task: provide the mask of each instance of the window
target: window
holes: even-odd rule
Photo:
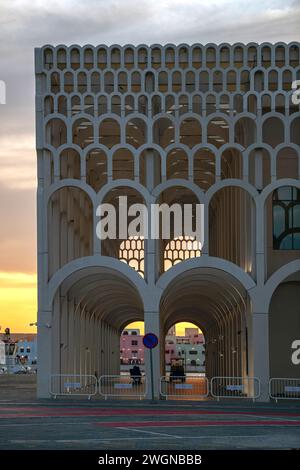
[[[26,350],[27,353],[30,353],[31,351],[30,347],[27,347]]]
[[[132,331],[131,334],[132,335],[137,335],[137,332],[136,331]]]
[[[132,342],[131,340],[131,345],[134,346],[138,345],[138,341],[137,340],[133,340]]]
[[[273,194],[273,250],[300,250],[300,190],[294,187],[289,186],[285,186],[275,190]]]
[[[195,350],[190,350],[189,353],[191,355],[197,355],[197,351]]]
[[[24,353],[24,347],[20,347],[20,353]]]

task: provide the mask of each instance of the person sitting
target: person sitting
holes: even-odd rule
[[[130,374],[133,381],[133,384],[137,385],[141,384],[141,380],[142,376],[141,371],[139,366],[135,365],[131,370],[130,368]]]

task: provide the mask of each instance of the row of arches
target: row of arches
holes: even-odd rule
[[[105,93],[109,95],[113,93],[136,93],[171,92],[176,94],[184,92],[190,93],[199,92],[239,92],[286,91],[290,91],[292,82],[300,77],[300,70],[291,67],[282,69],[265,69],[257,67],[253,69],[229,69],[225,71],[221,69],[201,69],[201,71],[189,70],[183,72],[179,70],[171,71],[165,69],[157,71],[151,70],[143,71],[138,69],[129,72],[123,69],[116,71],[108,69],[102,72],[95,70],[88,71],[80,69],[75,72],[69,71],[52,70],[43,77],[46,84],[46,88],[54,94],[63,92],[68,93]]]
[[[158,239],[154,247],[143,234],[128,238],[117,218],[109,223],[115,223],[113,238],[98,239],[96,228],[98,221],[94,214],[93,204],[87,193],[78,187],[63,187],[50,194],[48,205],[48,244],[46,250],[48,254],[49,277],[72,260],[98,253],[126,262],[149,281],[148,274],[145,270],[145,260],[149,261],[147,253],[157,252],[157,260],[154,271],[156,279],[164,272],[179,262],[190,258],[202,256],[202,248],[208,256],[224,259],[238,266],[255,278],[256,274],[256,250],[265,244],[268,248],[265,254],[268,277],[288,259],[297,259],[300,248],[300,188],[286,185],[275,189],[265,196],[264,212],[267,223],[265,241],[258,239],[255,231],[260,216],[253,195],[241,186],[226,186],[211,194],[207,207],[207,214],[204,219],[205,238],[206,249],[197,241],[192,233],[179,236],[175,235],[175,228],[171,222],[168,235]],[[156,204],[178,205],[183,209],[183,204],[200,204],[197,195],[188,187],[173,186],[164,189],[157,197]],[[145,198],[134,187],[115,187],[107,192],[102,201],[115,207],[116,216],[119,212],[120,196],[127,195],[127,208],[136,204],[145,204]],[[280,259],[274,255],[274,250],[286,250],[288,258],[282,252]],[[127,224],[134,219],[133,215],[128,215]]]
[[[200,121],[196,116],[186,115],[177,122],[174,118],[165,116],[156,118],[150,126],[143,117],[129,118],[124,126],[120,124],[119,118],[105,117],[99,123],[95,123],[88,117],[83,117],[75,120],[70,128],[66,123],[64,118],[52,118],[47,120],[45,128],[45,143],[57,148],[68,143],[77,145],[82,148],[87,147],[92,144],[100,143],[109,149],[122,142],[130,145],[135,148],[139,148],[147,143],[152,142],[164,149],[175,143],[182,144],[191,148],[204,143],[213,145],[217,148],[229,143],[237,143],[245,148],[256,142],[261,142],[269,145],[274,148],[285,142],[300,145],[300,117],[295,117],[289,124],[278,116],[267,117],[263,121],[261,128],[258,128],[254,118],[247,116],[237,118],[234,124],[223,116],[215,116],[205,123]],[[261,132],[261,138],[257,137]]]
[[[249,183],[258,189],[266,187],[271,181],[273,175],[271,168],[274,164],[267,149],[261,148],[253,149],[245,159],[241,150],[234,147],[228,147],[217,157],[211,149],[202,148],[189,155],[184,148],[174,148],[167,152],[163,160],[158,152],[153,149],[148,149],[141,152],[138,158],[127,148],[120,148],[108,156],[102,148],[95,148],[87,152],[83,162],[84,167],[82,169],[82,158],[77,150],[73,148],[67,148],[59,154],[59,179],[82,179],[97,192],[110,181],[122,179],[137,180],[143,185],[147,186],[147,160],[150,154],[154,155],[156,170],[155,180],[156,186],[162,182],[162,175],[165,175],[164,179],[182,179],[193,182],[205,191],[217,182],[217,167],[218,169],[218,179],[248,179]],[[275,162],[275,175],[276,179],[287,178],[297,179],[300,171],[299,155],[296,149],[286,146],[277,151]],[[54,172],[53,157],[50,157],[52,161],[52,174],[51,181],[54,182]]]
[[[205,337],[205,366],[207,379],[214,377],[258,377],[261,382],[263,396],[266,401],[269,377],[298,377],[298,370],[290,362],[290,345],[299,326],[299,317],[297,313],[299,282],[299,265],[290,266],[286,273],[282,269],[276,282],[269,282],[264,291],[266,314],[256,312],[257,303],[254,283],[228,265],[220,263],[216,260],[199,265],[189,264],[183,269],[165,274],[158,284],[158,290],[152,288],[150,305],[142,281],[127,270],[118,269],[113,262],[110,266],[104,258],[100,265],[90,261],[69,268],[50,288],[49,302],[51,306],[51,328],[49,332],[44,328],[41,332],[40,347],[48,346],[41,358],[40,378],[50,374],[60,374],[103,375],[120,374],[120,334],[127,325],[134,321],[145,321],[145,333],[152,331],[159,337],[159,345],[154,351],[153,371],[155,396],[159,398],[159,377],[164,374],[164,339],[171,326],[179,322],[191,322],[200,327]],[[39,380],[39,395],[45,397],[49,393],[48,380]],[[149,358],[146,354],[146,377],[150,381]],[[282,304],[287,306],[286,315],[282,316]],[[39,322],[45,321],[45,314],[40,312]],[[283,353],[278,346],[279,342],[283,348]]]
[[[54,94],[45,96],[43,106],[45,117],[55,113],[71,117],[81,113],[97,117],[109,113],[115,114],[123,117],[135,112],[146,116],[153,117],[161,113],[165,113],[169,115],[178,117],[189,112],[199,115],[207,115],[218,112],[231,115],[246,112],[263,115],[270,112],[276,112],[287,115],[299,112],[299,107],[291,102],[291,90],[287,93],[278,91],[271,93],[248,93],[244,94],[234,93],[228,93],[178,94],[154,94],[149,95],[139,94],[134,95],[130,94],[114,94],[110,95],[104,94],[93,95],[86,93],[82,95],[72,93],[71,95],[63,94]]]
[[[57,67],[62,70],[70,67],[75,70],[81,67],[89,69],[96,67],[103,69],[109,67],[116,68],[123,67],[130,70],[135,67],[142,68],[151,67],[156,68],[163,67],[172,68],[176,67],[184,69],[188,67],[200,68],[205,66],[211,68],[218,66],[224,68],[232,66],[238,68],[245,66],[251,67],[258,65],[267,68],[271,67],[295,66],[299,65],[299,42],[289,44],[279,43],[273,45],[269,43],[256,44],[252,43],[246,45],[239,43],[231,45],[225,44],[190,45],[182,44],[177,46],[170,44],[164,46],[158,45],[147,46],[143,45],[135,46],[131,45],[121,46],[113,45],[109,47],[102,45],[95,47],[88,45],[82,47],[75,45],[69,47],[63,46],[43,46],[42,51],[42,59],[43,67],[47,70]]]

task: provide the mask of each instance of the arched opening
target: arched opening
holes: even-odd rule
[[[116,120],[108,118],[101,121],[99,128],[99,142],[109,148],[111,148],[115,145],[119,144],[120,142],[120,128],[119,124]]]
[[[243,171],[243,157],[241,153],[238,149],[234,148],[228,148],[222,153],[221,160],[221,179],[226,179],[231,178],[242,179]]]
[[[147,139],[147,130],[145,122],[142,119],[136,118],[129,120],[126,126],[126,143],[131,145],[136,148],[140,147],[141,146],[146,143]]]
[[[54,192],[51,197],[48,204],[48,272],[49,278],[60,268],[72,260],[92,254],[93,226],[93,217],[92,204],[87,194],[82,190],[77,187],[64,187]]]
[[[46,143],[51,145],[56,148],[67,143],[67,131],[66,124],[61,120],[56,118],[48,121],[46,125]]]
[[[166,172],[167,179],[171,179],[178,178],[188,179],[188,157],[185,151],[181,148],[177,148],[169,151],[167,155],[167,159],[166,164],[167,167]]]
[[[205,341],[204,336],[201,330],[196,324],[189,322],[178,322],[169,329],[165,337],[165,372],[175,383],[175,378],[178,377],[188,378],[190,375],[197,376],[205,375]]]
[[[60,155],[60,178],[63,179],[67,178],[80,179],[81,172],[80,167],[80,156],[76,150],[71,148],[69,149],[65,149]]]
[[[207,142],[213,145],[218,148],[227,143],[229,143],[229,126],[226,120],[222,117],[217,117],[209,121],[207,128]]]
[[[159,237],[158,242],[159,250],[159,273],[161,274],[174,265],[187,259],[200,256],[202,247],[199,239],[200,225],[202,223],[199,211],[197,213],[197,207],[200,203],[196,195],[191,190],[184,187],[176,186],[167,189],[161,193],[156,203],[160,205],[161,211],[159,215]]]
[[[93,149],[88,152],[86,159],[86,181],[97,193],[107,182],[107,156],[103,150],[99,149]]]
[[[232,276],[224,271],[214,268],[195,267],[180,274],[171,281],[163,295],[160,309],[164,335],[172,344],[166,344],[165,348],[170,353],[164,357],[166,378],[163,384],[165,392],[171,398],[179,395],[183,398],[197,398],[206,397],[208,390],[205,378],[210,379],[214,377],[247,377],[249,369],[248,356],[247,332],[250,310],[250,305],[247,293],[242,285]],[[196,326],[196,330],[183,332],[181,327],[182,338],[179,342],[188,344],[184,347],[178,344],[174,337],[174,325],[182,322],[189,322]],[[176,354],[173,375],[171,368],[167,361],[174,354]],[[200,359],[199,365],[192,365],[191,361],[194,356]],[[195,340],[198,344],[200,358],[196,349],[191,344]],[[179,371],[175,371],[179,365]]]
[[[295,340],[299,340],[299,336],[295,333],[300,331],[299,299],[300,279],[300,272],[299,270],[282,281],[277,287],[272,296],[269,309],[269,337],[270,359],[270,377],[295,378],[299,379],[299,363],[297,359],[299,355],[294,354],[299,347],[295,344]],[[283,389],[281,392],[284,393]]]
[[[120,375],[120,336],[126,325],[134,321],[143,321],[143,303],[133,281],[112,268],[100,267],[87,267],[75,272],[63,281],[58,289],[53,302],[53,314],[52,327],[57,333],[53,339],[53,346],[54,350],[52,366],[52,373],[58,374],[85,375],[94,375],[98,378],[108,375]],[[110,380],[104,378],[101,387],[103,393],[111,393],[114,388]],[[64,387],[63,381],[59,386]]]
[[[119,260],[127,264],[140,274],[144,278],[144,256],[145,258],[144,249],[144,236],[129,236],[127,240],[123,240],[120,244],[119,253]]]
[[[272,147],[274,148],[278,145],[284,142],[284,125],[281,119],[274,117],[270,117],[264,121],[262,129],[262,139],[264,143],[268,144]]]
[[[59,96],[57,102],[57,112],[62,115],[67,116],[68,112],[67,97],[63,95],[61,96]]]
[[[267,273],[268,277],[283,265],[299,258],[300,250],[300,190],[292,186],[281,186],[273,191],[266,200],[265,207],[266,233],[266,245],[268,248],[266,254]]]
[[[212,198],[209,205],[209,255],[225,259],[239,266],[246,272],[254,275],[255,263],[253,262],[255,253],[255,210],[254,201],[247,191],[239,187],[232,186],[225,187],[216,192]]]
[[[82,148],[84,148],[94,142],[94,137],[93,126],[92,122],[85,118],[81,118],[74,122],[72,130],[72,142]]]
[[[136,271],[143,277],[145,276],[144,267],[144,251],[145,225],[143,225],[143,217],[140,212],[140,205],[145,203],[144,199],[138,191],[133,188],[119,186],[110,190],[103,200],[103,208],[107,204],[111,205],[108,213],[108,209],[102,214],[103,224],[102,228],[103,232],[103,238],[100,242],[102,255],[113,257],[127,264]],[[124,201],[124,195],[127,195]]]
[[[49,95],[51,96],[46,96],[44,99],[44,115],[45,117],[50,114],[53,114],[54,112],[54,100],[53,96]]]
[[[191,148],[198,144],[202,143],[202,130],[199,121],[193,118],[187,118],[187,117],[181,122],[180,129],[180,143],[185,145]]]
[[[285,147],[278,152],[276,159],[276,171],[277,179],[282,178],[287,178],[298,179],[299,171],[299,158],[298,154],[296,150],[288,147]]]
[[[295,144],[299,146],[300,146],[300,117],[298,117],[294,119],[293,120],[291,123],[290,134],[290,141]]]
[[[245,148],[256,142],[256,124],[254,120],[249,117],[243,117],[238,120],[235,125],[235,142],[241,145]]]
[[[113,179],[129,179],[134,180],[134,156],[129,150],[125,148],[126,149],[119,149],[114,153],[112,158],[113,172]]]
[[[164,253],[164,271],[166,271],[175,265],[185,260],[201,256],[201,243],[194,238],[196,237],[186,236],[179,236],[168,242],[165,248]]]
[[[215,155],[209,148],[203,148],[196,151],[193,157],[193,179],[195,184],[205,191],[211,186],[215,183],[216,171],[216,166]]]
[[[153,127],[153,142],[159,145],[163,148],[165,148],[170,144],[175,142],[175,134],[174,125],[172,121],[170,119],[166,118],[160,118],[154,122]]]

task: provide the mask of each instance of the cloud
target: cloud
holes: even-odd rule
[[[1,270],[6,271],[10,271],[35,272],[36,268],[36,213],[35,204],[36,198],[35,189],[12,189],[0,184],[0,220],[2,221],[0,235],[0,262]]]
[[[32,287],[36,287],[37,281],[37,277],[35,273],[12,272],[0,271],[0,288],[11,288]]]
[[[34,138],[32,134],[18,132],[17,139],[13,129],[11,129],[11,133],[8,132],[1,140],[0,153],[1,168],[0,177],[0,183],[5,187],[12,189],[31,189],[36,187],[36,160],[34,144]]]

